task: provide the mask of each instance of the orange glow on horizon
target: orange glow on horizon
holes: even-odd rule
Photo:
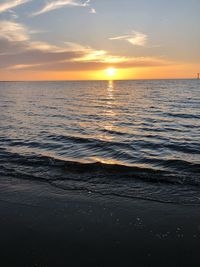
[[[40,71],[22,70],[10,71],[5,69],[0,72],[0,80],[9,81],[21,81],[25,80],[27,81],[36,80],[40,81],[41,80],[123,80],[146,79],[171,79],[192,78],[196,79],[196,74],[200,68],[200,64],[179,64],[181,65],[176,65],[156,67],[146,67],[124,68],[118,68],[112,67],[114,70],[110,70],[111,67],[106,69],[98,70],[89,70],[79,71],[81,70],[73,71]]]

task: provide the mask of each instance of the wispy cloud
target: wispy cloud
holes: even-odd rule
[[[35,16],[40,15],[44,13],[49,12],[54,10],[59,9],[66,6],[71,7],[90,7],[90,0],[85,1],[71,0],[57,0],[48,3],[38,11],[32,14],[32,16]],[[96,10],[94,8],[90,8],[90,13],[96,13]]]
[[[2,3],[0,3],[0,13],[2,13],[11,9],[11,8],[15,8],[16,7],[32,1],[33,0],[14,0],[10,1],[6,1]]]
[[[15,19],[14,20],[19,18],[19,14],[18,16],[17,14],[14,10],[10,9],[11,10],[8,10],[9,15],[10,14],[11,19]]]
[[[8,21],[0,21],[0,37],[1,39],[5,39],[12,42],[16,42],[27,41],[29,38],[28,33],[26,27],[24,27],[24,25],[14,22]]]
[[[20,70],[27,69],[37,71],[88,71],[101,70],[110,67],[111,62],[106,62],[97,60],[89,61],[74,60],[73,58],[69,59],[52,61],[49,61],[37,63],[37,61],[35,61],[29,64],[21,64],[19,63],[15,65],[10,65],[5,68],[4,66],[4,69]],[[149,57],[136,57],[134,58],[130,58],[128,59],[124,62],[112,63],[112,66],[123,69],[132,68],[136,68],[157,67],[173,65],[175,63],[165,60],[165,59]],[[1,63],[0,66],[1,68]]]
[[[24,25],[16,22],[3,20],[5,21],[0,21],[0,40],[6,40],[9,42],[19,46],[19,42],[21,46],[21,48],[23,44],[23,49],[30,50],[51,51],[55,53],[63,52],[66,51],[66,48],[57,46],[56,45],[52,45],[46,42],[38,41],[31,40],[31,35],[35,33],[37,33],[37,31],[31,31]]]
[[[90,11],[91,14],[96,14],[97,13],[95,9],[93,8],[91,8]]]
[[[146,67],[147,66],[161,66],[169,64],[169,62],[163,58],[137,57],[127,57],[119,55],[114,55],[105,50],[98,50],[91,47],[71,42],[65,42],[61,45],[53,44],[46,42],[35,40],[34,31],[30,30],[24,25],[16,22],[6,21],[0,21],[0,69],[5,69],[14,71],[20,71],[24,69],[40,71],[46,71],[51,70],[55,71],[76,70],[96,70],[105,68],[110,66],[111,64],[116,67],[121,68]]]
[[[110,55],[107,51],[103,50],[97,50],[90,48],[88,48],[83,51],[87,52],[79,58],[76,58],[72,61],[77,62],[91,62],[106,63],[110,64],[114,63],[118,64],[119,63],[123,63],[129,60],[127,57],[122,56]]]
[[[135,46],[140,46],[144,47],[147,43],[148,37],[146,34],[140,32],[134,31],[130,34],[114,37],[108,39],[113,40],[119,40],[126,41]]]
[[[34,66],[35,67],[40,66],[40,64],[19,64],[11,66],[8,68],[11,70],[17,70],[31,68]]]

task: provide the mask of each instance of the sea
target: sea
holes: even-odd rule
[[[200,80],[179,80],[144,80],[122,81],[65,81],[21,82],[0,82],[0,185],[4,180],[12,182],[17,181],[17,185],[26,181],[26,187],[31,187],[33,182],[39,185],[45,185],[58,188],[66,195],[71,191],[79,193],[125,198],[141,199],[166,203],[193,204],[200,204]]]

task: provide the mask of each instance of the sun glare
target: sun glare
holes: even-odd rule
[[[107,76],[111,78],[112,77],[116,76],[117,70],[115,68],[109,67],[111,68],[106,69],[106,72]]]

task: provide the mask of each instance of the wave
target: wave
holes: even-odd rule
[[[164,136],[159,136],[159,135],[143,133],[139,135],[132,136],[126,133],[123,133],[111,130],[101,130],[112,135],[127,136],[127,138],[122,141],[106,140],[99,138],[92,137],[87,135],[73,135],[51,134],[45,131],[41,132],[42,136],[42,140],[32,140],[14,139],[6,137],[0,137],[0,142],[7,143],[8,146],[13,147],[23,147],[43,149],[55,149],[62,148],[64,149],[66,145],[72,146],[73,144],[77,147],[77,151],[81,147],[87,149],[98,150],[98,152],[108,151],[110,155],[114,157],[116,153],[117,156],[119,151],[123,149],[125,157],[124,160],[134,151],[139,151],[147,148],[153,150],[151,151],[158,150],[163,151],[167,149],[175,153],[178,152],[186,154],[200,154],[199,143],[190,139],[181,139],[171,138],[170,140]]]
[[[52,180],[59,178],[54,176],[60,176],[60,180],[69,179],[69,174],[83,174],[90,178],[101,175],[103,177],[101,181],[112,178],[114,182],[119,179],[124,180],[133,180],[133,179],[146,181],[152,183],[180,184],[181,185],[185,184],[191,185],[200,186],[199,172],[200,164],[191,163],[181,160],[166,160],[163,164],[177,167],[177,165],[184,166],[191,169],[196,176],[192,177],[178,172],[173,172],[157,169],[126,165],[105,163],[101,162],[81,162],[62,159],[44,155],[22,155],[15,153],[2,151],[0,154],[2,156],[0,162],[1,174],[6,175],[15,174],[26,174],[22,170],[27,170],[29,171],[28,175],[31,176],[39,170],[42,180],[48,179]],[[150,160],[152,161],[160,163],[161,160]],[[53,171],[51,172],[47,175],[48,171]],[[80,180],[84,179],[80,176]],[[57,174],[53,170],[57,171]]]
[[[200,119],[200,115],[190,114],[176,113],[163,113],[164,116],[169,117],[176,117],[186,119]]]
[[[170,203],[193,204],[200,204],[200,176],[198,171],[200,166],[198,163],[191,163],[184,160],[174,159],[167,160],[161,159],[145,159],[150,162],[149,166],[158,166],[157,168],[147,168],[139,164],[131,165],[120,162],[113,163],[96,161],[79,161],[73,160],[63,157],[56,157],[49,154],[26,153],[17,153],[0,148],[0,174],[1,178],[13,179],[29,181],[40,183],[46,183],[51,186],[58,188],[65,191],[71,190],[76,191],[92,192],[96,194],[105,195],[143,199],[154,201]],[[166,170],[163,170],[160,166],[165,166]],[[169,166],[172,171],[167,170]]]

